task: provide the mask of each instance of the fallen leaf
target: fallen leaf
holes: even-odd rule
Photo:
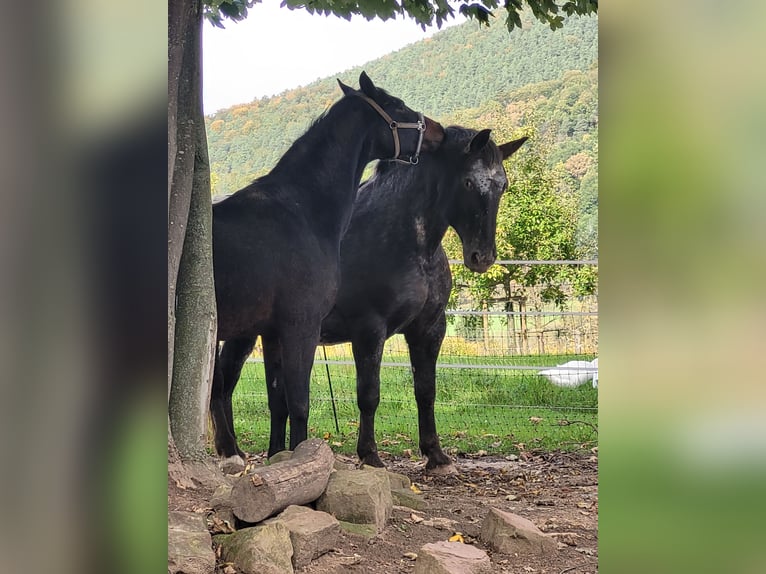
[[[458,532],[454,532],[456,533],[447,540],[450,542],[454,542],[465,543],[464,537],[463,537],[462,533]]]
[[[412,450],[410,449],[404,449],[403,452],[403,456],[408,458],[412,457]]]
[[[410,517],[413,522],[417,524],[424,521],[424,520],[421,516],[415,515],[417,514],[412,513]]]
[[[253,475],[252,475],[250,479],[253,485],[257,487],[257,486],[261,486],[263,484],[263,480],[262,479],[259,475],[255,474]]]
[[[538,424],[545,419],[542,419],[544,418],[534,416],[530,416],[528,420],[534,424]]]
[[[518,496],[513,494],[510,494],[505,497],[505,500],[509,501],[513,501],[518,499]]]
[[[342,442],[334,441],[330,443],[332,444],[330,445],[338,447],[344,446]]]
[[[235,530],[228,521],[223,520],[217,516],[213,515],[211,518],[211,524],[209,528],[213,534],[227,534],[235,532]]]
[[[417,554],[413,552],[408,552],[403,554],[403,557],[413,561],[417,559]]]
[[[410,485],[410,490],[416,494],[421,494],[422,492],[414,483]]]
[[[592,507],[592,503],[580,502],[578,502],[577,505],[580,508],[587,509]]]

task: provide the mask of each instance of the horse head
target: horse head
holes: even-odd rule
[[[497,146],[490,138],[491,130],[485,129],[474,133],[470,140],[460,151],[459,176],[454,179],[454,185],[458,186],[455,205],[451,211],[449,224],[455,229],[461,240],[465,265],[474,272],[483,273],[495,262],[497,255],[495,240],[498,210],[501,197],[509,183],[502,162],[512,155],[529,138],[525,137]]]
[[[435,151],[444,139],[444,129],[439,123],[407,107],[402,100],[375,86],[364,70],[359,77],[360,90],[355,90],[338,80],[339,85],[345,96],[356,96],[365,101],[380,117],[380,137],[375,139],[375,145],[381,146],[381,153],[377,155],[406,163],[417,164],[421,151]]]

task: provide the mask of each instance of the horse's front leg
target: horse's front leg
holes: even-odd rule
[[[244,465],[245,453],[238,447],[233,422],[232,397],[240,376],[243,367],[254,346],[256,338],[243,338],[226,341],[219,352],[216,348],[216,353],[210,410],[214,428],[214,440],[217,453],[224,458],[240,456]]]
[[[295,327],[289,332],[281,334],[280,341],[282,352],[282,375],[281,379],[290,420],[290,436],[289,447],[291,451],[307,438],[310,387],[310,376],[316,349],[319,343],[320,321],[315,324],[305,328]],[[274,424],[272,419],[272,430]]]
[[[282,352],[279,340],[275,337],[262,336],[264,363],[270,419],[270,439],[268,453],[269,457],[285,449],[286,427],[288,416],[288,407],[282,377],[284,376],[282,370]]]
[[[418,412],[420,450],[427,459],[426,470],[435,474],[452,474],[457,472],[451,460],[441,448],[435,422],[434,407],[436,388],[436,362],[446,330],[446,318],[443,313],[425,329],[416,325],[404,333],[409,349],[414,381],[414,388]]]
[[[360,461],[364,464],[377,467],[385,467],[378,454],[375,438],[375,415],[380,399],[380,368],[385,340],[385,336],[378,335],[373,332],[368,331],[352,340],[352,347],[356,368],[357,401],[360,415],[357,451]]]

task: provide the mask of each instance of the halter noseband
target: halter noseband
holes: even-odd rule
[[[398,122],[394,120],[371,98],[362,94],[358,95],[364,100],[380,114],[388,124],[392,132],[394,141],[394,153],[393,160],[402,163],[414,165],[418,163],[422,143],[426,127],[424,117],[422,113],[418,112],[419,122]],[[417,129],[419,132],[419,136],[416,150],[414,154],[407,159],[399,159],[400,149],[400,145],[398,133],[398,128],[405,129]]]

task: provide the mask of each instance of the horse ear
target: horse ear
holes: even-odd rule
[[[477,152],[485,147],[489,141],[490,137],[491,129],[485,129],[478,132],[471,140],[466,149],[466,153],[473,153]]]
[[[340,79],[337,79],[339,86],[345,95],[349,95],[355,91],[354,89],[349,86],[345,85]]]
[[[374,97],[377,91],[377,89],[370,78],[367,75],[365,71],[362,71],[359,78],[359,82],[361,90],[365,94],[370,97]]]
[[[507,159],[509,157],[514,153],[527,141],[528,137],[525,136],[521,138],[498,146],[502,154],[503,160]]]

